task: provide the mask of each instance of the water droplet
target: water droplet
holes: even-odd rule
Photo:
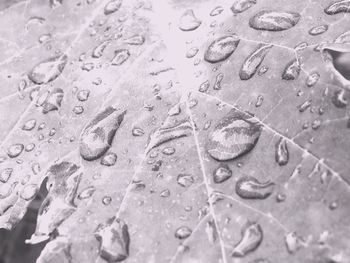
[[[336,90],[333,95],[331,99],[333,104],[338,108],[344,108],[346,107],[348,103],[345,97],[345,90],[341,89],[342,90]]]
[[[200,85],[198,90],[200,91],[198,92],[207,92],[210,86],[210,84],[208,80],[204,82]]]
[[[195,56],[198,52],[200,50],[196,47],[194,47],[190,48],[186,53],[186,57],[188,58],[191,58]]]
[[[138,127],[134,127],[132,130],[132,135],[137,137],[142,136],[145,134],[144,130]]]
[[[216,39],[209,45],[206,51],[205,50],[204,59],[208,62],[213,63],[220,62],[228,58],[236,49],[240,41],[239,37],[236,34],[228,36],[223,36]]]
[[[220,164],[220,166],[215,169],[213,173],[213,179],[216,184],[222,183],[229,179],[232,175],[232,171],[227,164]]]
[[[304,242],[303,242],[301,238],[297,236],[296,232],[291,232],[285,236],[285,242],[287,249],[290,254],[292,254],[299,250],[303,245]]]
[[[89,98],[90,92],[89,90],[80,90],[77,94],[77,99],[80,101],[85,101]]]
[[[33,129],[36,125],[36,121],[35,119],[31,119],[29,120],[22,126],[22,130],[29,131]]]
[[[49,113],[47,112],[58,110],[61,106],[61,104],[64,94],[63,90],[60,88],[55,88],[51,91],[47,91],[49,92],[44,93],[38,98],[37,102],[37,106],[41,106],[42,108],[42,112],[45,114]]]
[[[172,107],[170,108],[168,112],[168,116],[175,116],[180,114],[181,112],[181,108],[179,103],[177,104],[176,104]]]
[[[334,15],[340,13],[345,13],[350,12],[350,1],[348,0],[341,0],[336,2],[335,2],[331,4],[327,7],[324,10],[325,13],[329,15]]]
[[[177,176],[177,182],[180,186],[185,187],[189,187],[194,183],[194,179],[192,175],[190,174],[186,174],[182,173]]]
[[[113,153],[114,152],[110,152],[106,154],[102,157],[101,162],[101,164],[107,166],[111,166],[115,165],[115,164],[117,160],[117,154]]]
[[[282,79],[287,80],[293,80],[297,79],[299,75],[301,70],[301,66],[300,65],[299,60],[295,59],[291,61],[286,65],[286,66],[284,70],[282,75]]]
[[[221,88],[221,83],[224,77],[225,76],[221,73],[219,73],[216,77],[213,89],[216,90],[220,90]]]
[[[111,64],[115,66],[119,66],[123,64],[126,60],[127,61],[130,56],[130,52],[126,49],[117,49],[119,50],[115,50],[114,54],[114,58],[112,59]]]
[[[257,3],[257,0],[235,0],[232,6],[231,7],[231,11],[235,14],[241,13],[247,10]]]
[[[0,182],[5,183],[8,181],[13,171],[13,169],[11,168],[7,168],[3,169],[0,173]]]
[[[129,235],[128,227],[124,221],[120,219],[112,218],[107,221],[107,224],[100,224],[95,234],[96,239],[100,242],[100,257],[109,262],[119,262],[125,260],[129,255],[130,236]]]
[[[168,189],[163,190],[160,194],[160,197],[165,197],[165,198],[170,196],[170,190]]]
[[[318,25],[320,26],[316,26],[312,28],[309,30],[309,34],[313,36],[318,35],[325,33],[328,29],[328,25]]]
[[[94,49],[92,53],[92,57],[94,58],[98,58],[102,57],[103,53],[106,48],[111,42],[110,40],[106,40],[104,41],[96,47]]]
[[[179,28],[183,31],[192,31],[196,29],[200,26],[202,22],[195,16],[193,10],[186,10],[182,16],[180,17]]]
[[[301,113],[305,111],[311,106],[312,101],[313,100],[309,99],[307,100],[301,104],[297,106],[297,107]]]
[[[301,17],[299,13],[293,12],[276,11],[266,10],[262,10],[253,16],[249,21],[249,25],[254,29],[258,30],[277,31],[281,31],[289,29],[293,27],[299,22],[300,18]]]
[[[175,237],[182,240],[182,239],[186,239],[187,238],[191,235],[192,231],[189,227],[185,226],[182,226],[178,228],[175,232]]]
[[[286,199],[286,194],[280,193],[281,194],[277,194],[276,197],[276,201],[279,203],[284,202]]]
[[[92,63],[83,63],[82,67],[80,68],[83,70],[88,72],[92,70],[93,68],[94,70],[94,64]]]
[[[237,195],[245,199],[265,199],[271,195],[274,189],[274,185],[275,185],[273,182],[269,181],[262,183],[258,181],[255,177],[249,176],[244,176],[237,180],[237,181],[235,189]]]
[[[35,197],[39,190],[37,185],[33,184],[28,184],[30,185],[27,185],[21,190],[20,195],[21,198],[27,201],[31,200]]]
[[[104,13],[105,15],[109,15],[119,10],[122,4],[122,0],[113,0],[109,1],[105,6],[104,9]]]
[[[45,84],[54,80],[61,74],[68,60],[67,56],[66,55],[62,55],[57,57],[56,57],[45,60],[35,66],[34,67],[28,74],[28,78],[33,82],[36,84]]]
[[[94,186],[89,186],[85,188],[80,192],[79,196],[78,194],[78,199],[82,200],[85,199],[90,198],[93,194],[95,191],[96,190]]]
[[[136,191],[144,190],[146,186],[145,183],[141,180],[133,180],[132,183],[132,188],[135,192]]]
[[[258,95],[256,100],[255,107],[260,107],[262,104],[264,100],[264,97],[262,95]]]
[[[19,82],[18,87],[18,91],[20,91],[20,92],[26,89],[27,85],[27,84],[26,80],[23,79]]]
[[[216,226],[214,220],[211,220],[207,222],[205,231],[206,231],[208,238],[209,242],[212,244],[214,244],[218,238],[218,234]]]
[[[152,149],[166,142],[183,137],[188,136],[192,134],[192,126],[188,119],[187,121],[187,119],[181,121],[173,126],[167,127],[161,127],[153,133],[150,136],[149,142],[147,148],[147,153]]]
[[[124,43],[131,45],[141,45],[145,42],[145,38],[143,36],[139,35],[134,35],[136,36],[133,36],[125,40],[124,39]]]
[[[162,151],[163,154],[167,155],[171,155],[175,153],[175,148],[171,147],[165,147]]]
[[[84,110],[83,106],[74,106],[72,111],[74,111],[72,112],[78,115],[82,114],[84,111]]]
[[[313,73],[307,77],[306,82],[307,87],[313,87],[318,81],[320,77],[320,75],[316,72],[314,73]]]
[[[222,6],[218,6],[216,7],[210,12],[210,16],[216,16],[220,14],[224,11],[224,8]]]
[[[88,161],[92,161],[97,159],[101,157],[110,147],[114,138],[115,134],[123,120],[126,110],[116,109],[112,107],[108,107],[101,112],[85,127],[80,139],[80,153],[83,158]]]
[[[105,205],[110,205],[111,201],[112,203],[112,198],[109,196],[105,196],[104,198],[103,196],[102,203]]]
[[[240,112],[233,109],[223,118],[219,121],[210,135],[206,148],[211,157],[220,161],[232,160],[247,153],[254,148],[260,136],[262,128],[248,113]]]
[[[40,44],[45,43],[51,40],[52,37],[51,34],[44,34],[40,35],[38,40]]]
[[[274,46],[270,44],[259,44],[259,45],[256,50],[247,57],[240,70],[239,75],[241,80],[247,80],[254,76],[258,68],[263,61],[269,50]]]
[[[277,163],[281,166],[283,166],[287,164],[289,160],[289,151],[287,145],[287,140],[282,137],[280,137],[279,141],[276,143],[275,148],[275,159]]]
[[[33,143],[29,143],[29,144],[25,146],[25,151],[28,152],[32,151],[35,147],[35,144]]]
[[[253,222],[249,222],[242,228],[241,235],[241,240],[235,246],[232,252],[231,251],[231,256],[236,257],[243,257],[247,255],[249,253],[254,251],[258,248],[261,243],[263,239],[263,231],[261,227],[258,223]]]
[[[17,144],[14,144],[8,147],[7,152],[7,153],[10,158],[14,158],[19,156],[22,152],[24,148],[24,145],[19,143],[15,143]]]

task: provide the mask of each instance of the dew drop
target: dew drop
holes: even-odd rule
[[[274,185],[276,185],[272,182],[268,181],[264,183],[259,182],[255,177],[249,176],[244,176],[237,180],[237,181],[235,189],[237,195],[244,199],[261,199],[259,200],[265,199],[271,195],[274,189]]]
[[[301,66],[300,65],[299,60],[295,59],[291,61],[286,65],[286,66],[284,70],[282,75],[282,79],[287,80],[293,80],[297,79],[299,75],[301,70]]]
[[[309,34],[313,36],[319,35],[325,33],[328,29],[328,25],[318,25],[320,26],[316,26],[312,28],[309,30]]]
[[[277,163],[281,166],[283,166],[287,164],[289,160],[289,151],[287,145],[287,140],[282,137],[280,137],[279,141],[276,143],[275,148],[275,159]]]
[[[88,100],[90,93],[90,91],[88,90],[80,90],[77,94],[77,99],[80,101],[84,101]]]
[[[109,15],[119,10],[122,4],[122,0],[113,0],[109,1],[105,6],[104,9],[104,13],[105,15]]]
[[[80,153],[83,158],[88,161],[92,161],[99,158],[110,148],[116,132],[118,129],[126,113],[126,110],[116,109],[112,107],[108,107],[101,112],[85,127],[80,139]]]
[[[313,87],[318,81],[320,77],[320,75],[316,72],[314,73],[313,73],[307,77],[306,82],[307,87]]]
[[[214,170],[213,175],[213,179],[215,183],[219,184],[224,182],[228,180],[232,175],[232,171],[227,164],[222,164]]]
[[[225,76],[221,73],[219,73],[216,77],[213,89],[216,90],[220,90],[221,88],[221,84],[224,77]]]
[[[295,26],[299,21],[301,17],[299,13],[293,12],[278,11],[266,10],[262,10],[256,14],[249,20],[249,24],[252,28],[257,30],[276,31],[281,31],[289,29]]]
[[[186,53],[186,57],[188,58],[192,58],[198,53],[199,49],[197,47],[193,47],[189,49]]]
[[[123,64],[126,60],[127,61],[130,56],[130,52],[126,49],[117,49],[119,50],[115,50],[114,54],[114,58],[112,59],[111,64],[115,66],[119,66]]]
[[[85,188],[79,193],[78,198],[79,199],[81,200],[86,199],[91,197],[95,191],[96,190],[94,186],[89,186]]]
[[[125,40],[124,39],[124,43],[131,45],[141,45],[145,42],[145,38],[143,36],[139,35],[134,35],[136,36],[133,36]]]
[[[7,151],[7,155],[11,158],[14,158],[19,156],[22,152],[24,148],[24,145],[19,143],[15,143],[17,144],[14,144],[8,147]]]
[[[216,7],[210,12],[210,16],[216,16],[220,14],[224,11],[224,8],[222,6],[218,6]]]
[[[194,179],[192,175],[190,174],[186,174],[182,173],[177,176],[177,182],[180,186],[188,188],[189,187],[194,183]]]
[[[235,14],[241,13],[247,10],[257,3],[257,0],[235,0],[232,6],[231,7],[231,11]]]
[[[28,78],[33,82],[36,84],[45,84],[54,80],[61,74],[68,60],[67,56],[66,55],[56,57],[45,60],[35,66],[34,67],[28,74]]]
[[[259,107],[263,104],[264,98],[262,95],[258,95],[256,100],[255,107]]]
[[[165,147],[162,151],[163,154],[168,155],[173,155],[175,152],[175,148],[171,147]]]
[[[234,35],[227,36],[223,36],[216,39],[210,44],[206,50],[204,55],[204,59],[208,62],[213,63],[220,62],[228,58],[236,49],[238,45],[240,40],[238,36],[234,34]]]
[[[182,226],[178,228],[175,232],[175,237],[182,240],[182,239],[186,239],[187,238],[191,235],[192,231],[189,227],[185,226]]]
[[[233,109],[223,118],[218,122],[210,135],[206,146],[207,150],[211,157],[219,161],[232,160],[249,152],[254,148],[260,136],[262,128],[248,113],[240,112]]]
[[[313,100],[309,99],[307,100],[301,104],[297,106],[297,107],[301,113],[305,111],[311,106],[312,101]]]
[[[102,198],[102,203],[105,205],[110,205],[111,201],[112,203],[112,198],[110,196],[106,196]]]
[[[170,190],[168,189],[166,189],[162,191],[161,190],[160,197],[164,197],[165,198],[170,196]]]
[[[60,88],[54,88],[53,90],[43,94],[38,98],[37,105],[42,107],[42,111],[45,115],[46,114],[52,111],[58,110],[61,106],[61,104],[64,94],[63,90]]]
[[[0,182],[5,183],[8,181],[11,176],[11,175],[13,171],[13,169],[11,168],[7,168],[3,169],[0,173]]]
[[[350,0],[342,0],[334,2],[324,9],[324,12],[329,15],[334,15],[340,13],[346,13],[350,12]]]
[[[74,106],[72,111],[74,111],[72,112],[78,115],[82,114],[84,111],[84,110],[83,106]]]
[[[210,84],[208,80],[207,80],[201,84],[200,85],[198,91],[201,92],[207,92],[210,86]]]
[[[231,251],[231,256],[236,257],[243,257],[247,255],[247,254],[256,250],[259,246],[263,240],[263,231],[261,227],[258,223],[252,222],[248,222],[247,225],[242,228],[241,235],[241,239],[235,246],[232,252]]]
[[[200,26],[202,22],[195,16],[193,10],[188,10],[184,12],[184,14],[180,17],[179,28],[183,31],[192,31],[196,29]]]
[[[297,236],[296,232],[291,232],[285,236],[285,242],[287,249],[290,254],[294,254],[297,251],[303,246],[303,242],[301,238]]]
[[[111,166],[115,165],[115,164],[117,160],[117,154],[113,153],[114,152],[110,152],[106,154],[102,157],[101,162],[101,164],[105,166]]]
[[[110,43],[112,41],[108,40],[106,40],[104,41],[96,47],[94,49],[92,53],[92,57],[94,58],[98,58],[102,57],[103,53],[106,48]]]
[[[22,127],[22,130],[29,131],[33,129],[36,125],[36,121],[35,119],[31,119],[26,122],[25,123]]]
[[[345,108],[347,106],[348,102],[345,97],[346,91],[342,89],[340,90],[336,90],[331,98],[333,105],[337,107],[338,108]]]

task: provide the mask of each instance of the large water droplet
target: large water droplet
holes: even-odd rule
[[[262,183],[255,178],[256,177],[248,176],[244,176],[237,180],[235,190],[237,195],[245,199],[265,199],[271,195],[274,189],[274,183],[269,181]]]
[[[205,52],[204,57],[205,60],[211,63],[214,63],[222,61],[228,58],[236,49],[240,41],[239,37],[236,34],[229,36],[224,36],[220,37],[215,40],[210,44]]]
[[[45,60],[35,66],[28,74],[28,78],[36,84],[45,84],[54,80],[61,74],[68,60],[67,56],[66,55],[62,55],[57,57],[56,57]]]
[[[289,151],[287,145],[287,141],[282,137],[281,137],[275,146],[275,159],[277,163],[281,166],[283,166],[287,164],[289,160]]]
[[[224,161],[234,159],[247,153],[254,148],[260,136],[262,128],[252,117],[251,115],[233,109],[223,118],[219,121],[210,135],[206,148],[211,157],[220,161]]]
[[[299,22],[300,18],[300,14],[295,12],[276,11],[266,10],[262,10],[253,16],[249,21],[249,25],[253,28],[257,30],[277,31],[281,31],[289,29],[293,27]]]
[[[14,144],[8,147],[7,152],[7,153],[10,158],[14,158],[19,156],[22,152],[24,148],[24,145],[20,143],[15,143],[17,144]]]
[[[327,7],[324,10],[325,13],[329,15],[332,15],[340,13],[346,13],[350,12],[350,0],[342,0],[335,2],[331,4]]]
[[[125,260],[129,255],[130,236],[129,235],[128,227],[124,221],[120,219],[112,218],[107,221],[107,224],[100,224],[95,234],[96,239],[98,239],[100,243],[100,251],[99,253],[101,257],[108,262],[119,262]]]
[[[108,107],[100,113],[87,125],[82,133],[80,140],[80,153],[83,159],[90,161],[95,160],[99,158],[109,149],[111,145],[116,132],[118,129],[126,113],[126,110],[116,109],[112,107]]]
[[[222,6],[218,6],[216,7],[210,12],[210,16],[216,16],[220,14],[224,11],[224,8]]]
[[[255,51],[248,56],[242,66],[240,70],[239,75],[241,80],[247,80],[254,76],[258,68],[263,61],[269,50],[274,46],[270,44],[260,44]]]
[[[181,16],[179,24],[179,28],[183,31],[192,31],[196,29],[201,25],[201,21],[195,16],[193,10],[186,10],[182,16]]]
[[[241,13],[247,10],[251,7],[257,3],[257,0],[235,0],[232,6],[231,7],[231,11],[235,14]]]
[[[122,4],[122,0],[112,0],[110,1],[105,5],[104,10],[104,14],[107,15],[111,14],[119,10]]]
[[[243,257],[247,255],[249,253],[257,249],[261,243],[263,239],[263,231],[261,227],[258,223],[252,222],[248,222],[246,226],[243,227],[241,235],[241,239],[238,243],[234,248],[231,254],[233,257]]]

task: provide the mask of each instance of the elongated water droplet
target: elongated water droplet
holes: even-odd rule
[[[210,84],[208,80],[204,82],[199,86],[199,87],[198,91],[201,92],[207,92],[210,86]]]
[[[216,226],[214,220],[209,220],[206,225],[206,230],[205,228],[208,238],[209,242],[212,244],[214,244],[218,238],[218,234]]]
[[[340,13],[346,13],[350,12],[350,0],[342,0],[335,2],[331,4],[327,7],[324,10],[325,13],[329,15],[334,15]]]
[[[289,29],[293,27],[299,22],[300,18],[300,14],[295,12],[278,11],[266,10],[262,10],[253,16],[249,21],[249,26],[257,30],[277,31],[281,31]]]
[[[228,58],[236,49],[240,41],[240,40],[236,34],[229,36],[224,36],[220,37],[215,40],[210,44],[205,52],[204,57],[205,60],[211,63],[214,63],[222,61]]]
[[[290,254],[292,254],[299,250],[303,245],[304,242],[303,241],[300,237],[297,236],[296,232],[291,232],[285,236],[285,242],[287,249]]]
[[[111,218],[104,224],[99,225],[97,230],[95,234],[96,239],[100,242],[100,249],[99,253],[101,258],[102,258],[108,262],[119,262],[125,260],[129,255],[130,236],[129,235],[128,227],[124,221],[120,219],[116,218]]]
[[[118,66],[122,65],[125,61],[127,61],[130,56],[130,52],[126,49],[119,49],[114,52],[114,57],[111,62],[112,65]]]
[[[103,54],[103,53],[106,48],[110,43],[112,41],[108,40],[106,40],[104,41],[96,47],[94,49],[92,53],[92,57],[95,58],[100,58]]]
[[[283,166],[287,164],[289,160],[289,151],[287,145],[287,141],[282,137],[281,137],[275,146],[275,159],[277,163],[281,166]]]
[[[135,35],[129,38],[124,40],[124,43],[131,45],[141,45],[145,42],[145,38],[141,35]]]
[[[300,60],[294,59],[288,63],[285,68],[282,75],[282,79],[287,80],[293,80],[297,79],[299,75],[301,70],[301,67],[299,61]]]
[[[33,82],[36,84],[45,84],[54,80],[61,74],[68,60],[67,56],[66,55],[63,55],[56,57],[45,60],[35,66],[28,74],[28,78]]]
[[[258,95],[256,100],[255,107],[260,107],[262,104],[264,100],[264,97],[262,95]]]
[[[243,257],[257,249],[261,243],[263,239],[263,231],[261,227],[258,223],[252,222],[248,222],[246,226],[243,227],[241,234],[241,240],[235,246],[232,252],[231,251],[231,256],[236,257]]]
[[[231,7],[231,11],[235,14],[241,13],[247,10],[257,3],[257,0],[235,0],[232,6]]]
[[[161,127],[153,133],[150,136],[150,137],[146,152],[148,152],[152,149],[162,144],[172,140],[191,135],[192,133],[192,126],[189,120],[185,119],[174,126],[166,127]]]
[[[91,197],[95,191],[96,190],[94,186],[89,186],[85,188],[79,193],[78,198],[79,199],[81,200],[86,199]]]
[[[214,170],[213,175],[213,179],[216,184],[222,183],[229,179],[232,175],[232,171],[227,164],[222,164]]]
[[[305,111],[311,106],[312,101],[313,100],[309,99],[307,100],[301,104],[297,106],[297,107],[301,113]]]
[[[248,56],[242,66],[240,70],[239,75],[241,80],[247,80],[254,76],[258,68],[263,61],[269,50],[274,46],[270,44],[260,44],[255,51]]]
[[[316,26],[312,28],[309,30],[309,34],[313,36],[318,35],[325,33],[328,29],[328,25],[318,25],[320,26]]]
[[[198,52],[200,50],[196,47],[194,47],[190,48],[186,53],[186,57],[188,58],[191,58],[195,56]]]
[[[115,134],[123,120],[126,110],[116,109],[112,107],[108,107],[100,113],[87,125],[82,133],[80,140],[80,153],[84,160],[92,161],[101,157],[110,147],[114,138]]]
[[[219,73],[216,77],[213,89],[216,90],[220,90],[221,88],[221,84],[223,80],[224,76],[222,73]]]
[[[182,31],[192,31],[196,29],[201,25],[201,21],[195,16],[193,10],[188,10],[181,16],[180,20],[179,27]]]
[[[210,12],[210,16],[216,16],[220,14],[224,11],[224,8],[222,6],[218,6],[216,7]]]
[[[316,86],[316,84],[320,78],[320,75],[316,72],[314,73],[313,73],[307,77],[306,82],[307,87],[313,87],[315,84]]]
[[[104,13],[105,15],[109,15],[119,10],[122,4],[122,0],[113,0],[109,1],[105,6],[104,9]]]
[[[248,176],[244,176],[237,180],[235,190],[237,195],[245,199],[265,199],[271,195],[274,189],[274,183],[269,181],[262,183],[255,178],[256,177]]]
[[[191,235],[192,231],[189,227],[185,226],[182,226],[178,228],[175,233],[175,237],[179,239],[185,239],[189,237]]]
[[[262,128],[249,114],[232,109],[224,118],[219,121],[210,135],[206,148],[211,157],[217,160],[222,161],[231,160],[247,153],[254,148],[260,136]]]
[[[143,136],[145,134],[144,130],[138,127],[134,127],[132,130],[132,135],[136,137]]]

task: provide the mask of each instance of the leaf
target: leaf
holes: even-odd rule
[[[348,1],[225,1],[221,0],[173,1],[139,0],[29,1],[6,1],[1,5],[0,113],[0,227],[9,230],[5,235],[15,237],[14,229],[25,222],[26,211],[39,210],[35,226],[25,242],[32,246],[38,242],[45,245],[36,262],[249,262],[350,262],[348,219],[350,215],[349,121],[348,105],[350,85],[348,78]],[[15,262],[5,248],[5,240],[0,242],[1,257],[7,262]],[[18,251],[23,262],[30,258],[24,251]]]

